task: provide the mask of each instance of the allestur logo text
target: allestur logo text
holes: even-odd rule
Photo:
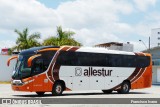
[[[101,69],[95,69],[91,67],[90,67],[87,69],[82,70],[82,68],[76,68],[76,70],[75,75],[78,76],[83,76],[81,75],[85,76],[89,76],[87,77],[94,76],[103,76],[103,77],[107,76],[111,76],[113,70],[107,70],[103,68]],[[83,74],[82,72],[83,70]]]

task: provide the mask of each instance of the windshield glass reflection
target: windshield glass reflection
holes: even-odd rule
[[[31,73],[31,69],[32,68],[28,67],[27,63],[28,59],[31,55],[23,55],[25,56],[19,55],[15,68],[15,72],[12,77],[14,79],[21,79],[27,77],[29,77]]]

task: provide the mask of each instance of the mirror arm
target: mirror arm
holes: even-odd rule
[[[13,56],[7,60],[7,66],[11,65],[10,64],[10,61],[14,59],[18,59],[18,56]]]

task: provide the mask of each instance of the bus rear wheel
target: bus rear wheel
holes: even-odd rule
[[[43,96],[45,92],[37,92],[36,91],[37,95],[42,96]]]
[[[103,93],[108,94],[112,93],[113,90],[103,90],[102,89]]]
[[[63,90],[63,86],[62,83],[58,82],[54,84],[52,91],[52,95],[57,96],[63,95],[62,94]]]
[[[121,86],[121,89],[117,91],[118,93],[123,94],[128,94],[130,90],[130,83],[126,81],[124,81]]]

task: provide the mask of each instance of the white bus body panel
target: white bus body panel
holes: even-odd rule
[[[90,81],[90,89],[93,90],[91,89],[95,90],[104,89],[105,87],[104,83],[105,83],[104,79],[106,78],[104,77],[89,77]]]
[[[103,68],[104,69],[107,71],[108,70],[112,70],[111,75],[109,76],[105,76],[101,75],[101,76],[96,75],[96,76],[91,75],[89,76],[85,76],[83,75],[85,71],[83,70],[88,69],[89,69],[89,67],[83,66],[61,66],[60,68],[59,75],[60,79],[65,81],[66,85],[66,87],[72,90],[95,90],[110,89],[118,85],[124,81],[126,79],[134,72],[135,68],[116,67],[92,67],[93,69],[98,70]]]
[[[90,82],[88,77],[73,77],[73,89],[71,90],[88,90],[91,88],[89,86]]]

